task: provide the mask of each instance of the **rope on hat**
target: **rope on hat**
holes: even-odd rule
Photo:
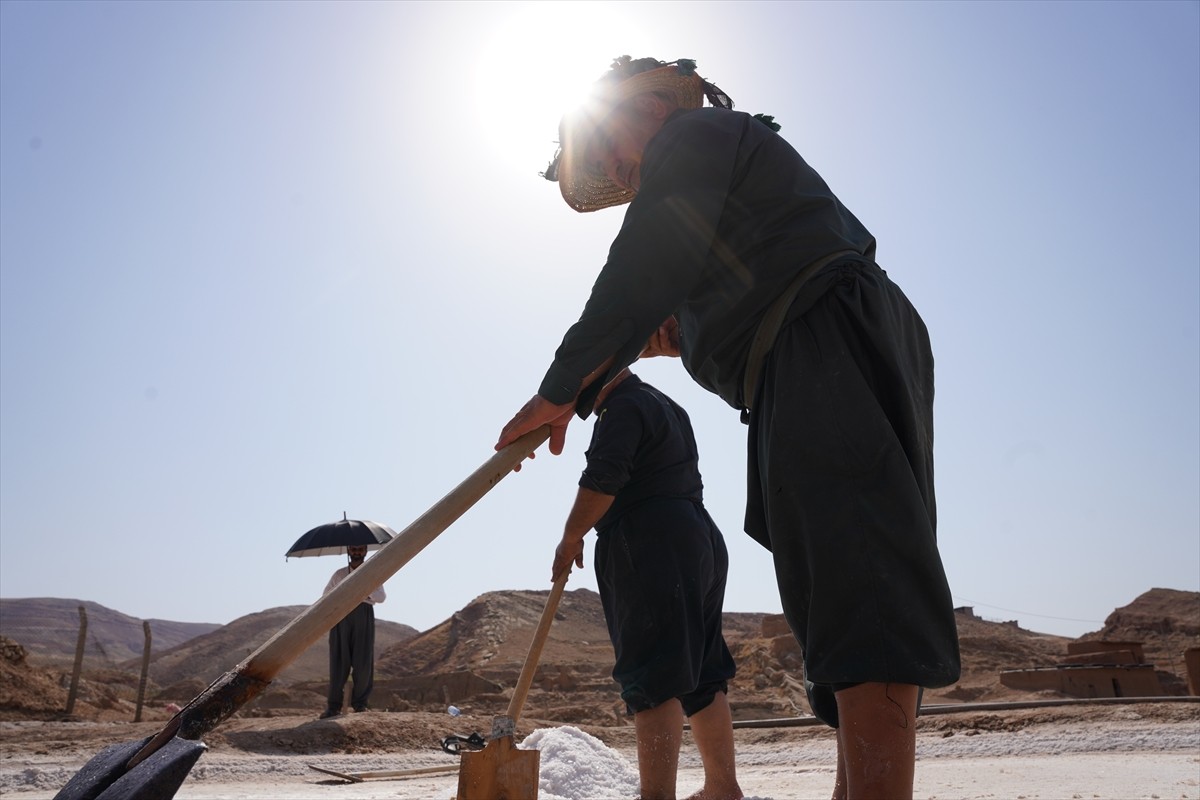
[[[558,182],[558,168],[562,150],[560,144],[556,149],[553,157],[544,172],[540,172],[539,176],[549,181]]]
[[[753,118],[765,125],[773,131],[777,132],[781,130],[781,125],[775,121],[775,118],[771,115],[760,114],[753,114]]]
[[[704,94],[712,106],[728,110],[732,110],[734,106],[732,99],[722,90],[714,84],[701,77]],[[696,74],[696,62],[692,59],[678,59],[674,64],[677,68],[679,75],[686,77]],[[756,114],[752,117],[764,124],[773,131],[778,132],[781,128],[772,115]]]
[[[734,107],[732,99],[722,90],[714,84],[700,77],[704,94],[712,106],[731,111]],[[675,65],[680,76],[688,77],[696,74],[696,62],[692,59],[678,59],[677,61],[666,64],[664,66]]]

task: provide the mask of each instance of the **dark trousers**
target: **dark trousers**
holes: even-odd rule
[[[960,676],[960,657],[952,598],[936,542],[936,511],[933,476],[933,357],[924,323],[898,287],[875,265],[845,265],[834,285],[803,315],[783,328],[769,357],[750,422],[747,532],[772,551],[783,612],[802,649],[813,713],[834,727],[838,724],[834,693],[840,686],[866,682],[894,682],[934,688],[953,684]]]
[[[355,709],[366,707],[373,685],[374,615],[372,605],[364,602],[357,606],[329,632],[329,644],[330,682],[326,706],[331,710],[340,710],[343,704],[344,687],[347,680],[353,675],[351,705]]]
[[[722,610],[729,556],[721,533],[701,504],[684,498],[660,498],[639,503],[597,535],[593,561],[615,659],[613,678],[619,683],[630,714],[650,709],[677,697],[688,717],[706,708],[737,670],[722,634]]]

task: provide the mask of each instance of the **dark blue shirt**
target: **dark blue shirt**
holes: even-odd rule
[[[586,452],[587,464],[579,482],[580,487],[615,497],[613,504],[595,526],[598,532],[610,525],[634,505],[653,498],[682,498],[702,503],[702,481],[698,466],[698,453],[689,417],[679,405],[654,387],[631,375],[618,385],[597,408],[591,442]]]

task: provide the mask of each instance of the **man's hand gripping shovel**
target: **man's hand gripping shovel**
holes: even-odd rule
[[[548,439],[550,429],[545,426],[528,433],[504,447],[412,524],[381,548],[374,557],[293,620],[232,671],[223,675],[176,714],[159,733],[145,740],[113,745],[94,756],[56,795],[54,800],[168,800],[172,798],[206,747],[199,739],[260,694],[287,665],[330,629],[374,589],[385,582]]]

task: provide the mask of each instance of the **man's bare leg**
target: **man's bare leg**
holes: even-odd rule
[[[692,734],[703,764],[705,779],[701,790],[691,795],[687,800],[740,800],[743,796],[736,778],[735,753],[731,713],[726,692],[717,692],[711,704],[689,718]]]
[[[684,719],[683,708],[677,699],[671,699],[652,709],[637,712],[634,718],[636,731],[641,800],[676,800],[676,779]]]
[[[837,735],[837,764],[835,784],[832,796],[832,800],[848,800],[848,792],[846,776],[844,749],[842,742],[842,729],[840,728],[836,731]]]
[[[839,762],[839,777],[844,766],[846,798],[853,800],[864,798],[889,798],[895,800],[912,800],[915,766],[915,725],[919,687],[914,685],[891,683],[864,683],[836,692],[839,720],[838,740]]]

